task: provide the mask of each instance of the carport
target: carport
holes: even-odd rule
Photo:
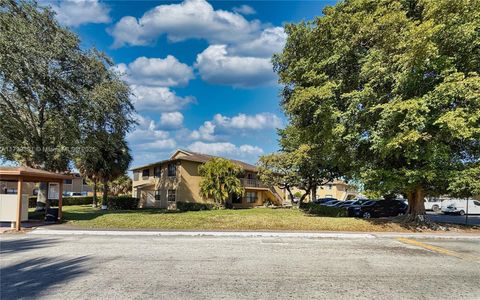
[[[13,182],[17,182],[17,194],[4,194],[0,190],[0,214],[1,218],[0,221],[5,221],[15,222],[15,226],[16,230],[21,230],[21,220],[28,220],[28,195],[23,195],[24,182],[35,182],[58,183],[59,190],[58,193],[58,219],[60,220],[62,216],[62,204],[63,182],[66,179],[71,179],[71,176],[27,167],[0,167],[0,181]]]

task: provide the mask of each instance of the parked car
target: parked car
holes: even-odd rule
[[[336,200],[332,200],[324,203],[322,203],[319,205],[326,206],[334,206],[342,201]]]
[[[372,201],[368,199],[354,199],[352,200],[353,202],[349,205],[347,206],[361,205],[365,204],[367,202]]]
[[[437,198],[428,198],[430,199],[425,199],[424,206],[425,204],[425,209],[428,210],[435,212],[440,212],[441,210],[442,204],[442,200],[440,200]]]
[[[314,203],[319,204],[326,203],[332,201],[339,201],[335,198],[318,198],[314,201],[313,201]]]
[[[381,217],[388,217],[401,215],[406,213],[408,206],[403,201],[393,200],[380,200],[376,201],[370,201],[366,202],[362,205],[357,205],[348,207],[347,210],[349,216],[361,217],[366,219],[370,218]]]
[[[441,211],[445,214],[458,214],[464,216],[467,212],[467,200],[468,202],[468,214],[480,214],[480,201],[478,200],[477,200],[455,199],[457,200],[446,200],[442,202]]]
[[[351,200],[346,200],[348,201],[340,201],[333,206],[338,207],[339,207],[339,208],[351,206],[355,201]]]

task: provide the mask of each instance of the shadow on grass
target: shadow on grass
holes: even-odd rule
[[[4,255],[11,253],[17,253],[21,251],[33,250],[53,246],[59,242],[55,239],[42,239],[24,238],[26,239],[8,240],[2,240],[0,243],[0,254]]]
[[[83,265],[90,259],[85,256],[80,258],[66,259],[50,258],[42,257],[31,259],[1,268],[1,274],[2,274],[0,298],[5,299],[37,298],[41,296],[47,296],[49,289],[56,285],[64,283],[82,274],[87,272],[87,268]]]

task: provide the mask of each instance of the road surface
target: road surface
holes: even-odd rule
[[[33,298],[56,299],[313,299],[480,299],[480,240],[438,240],[403,238],[371,238],[345,239],[327,238],[199,237],[113,236],[70,235],[41,236],[2,234],[0,238],[1,260],[1,299]]]

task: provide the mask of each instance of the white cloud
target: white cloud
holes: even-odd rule
[[[198,70],[202,79],[210,83],[226,85],[231,85],[237,87],[251,87],[260,85],[271,84],[276,81],[276,76],[274,72],[269,58],[245,57],[229,55],[226,45],[213,45],[205,49],[202,53],[198,54],[195,66]]]
[[[206,121],[202,126],[200,126],[198,130],[194,130],[190,133],[189,138],[192,139],[197,140],[214,141],[215,139],[215,125],[214,123],[210,121]]]
[[[179,128],[182,126],[184,118],[183,114],[179,112],[169,112],[165,113],[162,113],[160,119],[160,125],[162,128],[166,128],[171,129]]]
[[[233,6],[233,11],[244,15],[249,15],[256,14],[256,13],[255,9],[248,5],[240,5],[242,6],[234,7]]]
[[[263,149],[259,147],[245,144],[246,145],[237,146],[233,144],[228,142],[210,143],[206,143],[198,141],[189,145],[188,149],[192,151],[206,154],[215,155],[222,155],[234,157],[243,157],[248,156],[259,155],[263,153]]]
[[[259,36],[254,39],[241,43],[236,44],[230,47],[229,46],[229,51],[233,54],[245,56],[251,56],[268,58],[270,59],[273,54],[281,52],[285,44],[286,39],[287,35],[282,27],[274,27],[270,28],[266,28]]]
[[[184,97],[177,96],[175,93],[168,88],[164,87],[156,87],[140,86],[132,85],[132,102],[138,111],[164,111],[162,112],[176,111],[186,106],[187,104],[195,102],[195,98],[190,96]]]
[[[262,25],[258,20],[248,21],[241,15],[237,13],[223,10],[214,10],[212,6],[205,0],[186,0],[178,4],[169,4],[159,5],[148,11],[139,19],[129,16],[124,17],[110,29],[110,33],[114,38],[114,47],[120,47],[124,45],[145,45],[153,42],[161,35],[166,34],[169,40],[174,42],[192,38],[201,39],[205,39],[211,43],[231,43],[250,39],[261,30]]]
[[[118,72],[122,74],[128,83],[137,85],[156,86],[164,87],[181,86],[185,86],[194,76],[192,68],[185,64],[180,62],[173,55],[168,55],[165,59],[155,58],[139,57],[129,64],[127,65],[123,63],[119,64],[115,67]]]
[[[282,123],[281,119],[274,114],[270,113],[261,113],[254,115],[248,115],[241,113],[236,116],[232,117],[227,117],[220,114],[215,114],[214,119],[215,123],[222,127],[226,128],[241,129],[250,129],[257,130],[281,127]]]
[[[45,1],[47,5],[48,3],[56,13],[56,18],[61,24],[74,27],[88,23],[108,23],[111,21],[109,14],[110,9],[104,4],[99,2],[98,0],[61,0],[57,1]]]
[[[127,136],[127,140],[132,148],[133,152],[142,151],[154,151],[166,149],[171,149],[176,147],[176,141],[170,137],[169,131],[160,130],[158,124],[154,121],[147,117],[138,114],[134,117],[138,124],[136,128],[131,132]]]

